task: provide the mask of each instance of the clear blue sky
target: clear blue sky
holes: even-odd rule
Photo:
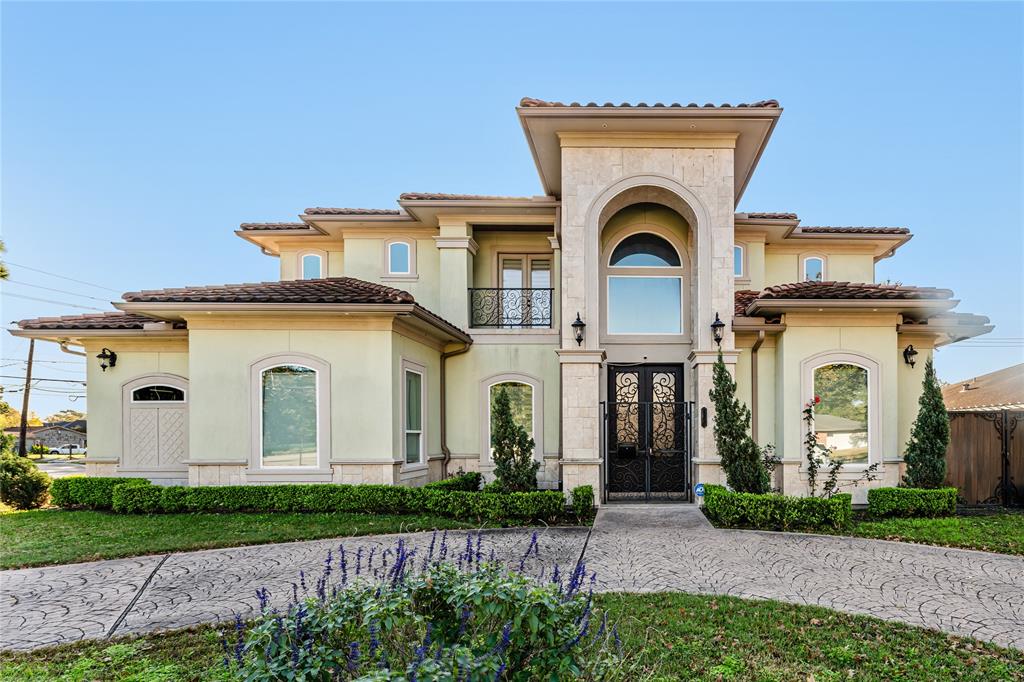
[[[738,102],[777,97],[786,110],[739,208],[798,212],[805,224],[909,226],[916,235],[894,258],[879,263],[878,279],[954,287],[963,310],[990,315],[999,338],[1022,337],[1022,11],[1020,3],[651,4],[437,4],[4,3],[2,7],[2,225],[10,261],[120,290],[275,279],[278,264],[232,234],[240,221],[292,220],[307,205],[391,207],[402,190],[536,195],[542,191],[513,108],[522,96],[569,100]],[[30,283],[110,300],[115,294],[12,266],[12,281],[4,287],[3,320],[78,312],[68,305],[24,300],[16,294],[105,308],[101,301],[25,286]],[[941,377],[953,381],[1022,361],[1022,345],[942,350],[937,361]],[[81,364],[39,363],[37,376],[80,376]],[[66,397],[38,394],[31,407],[43,416],[69,404]],[[3,358],[24,358],[28,343],[3,334]],[[42,360],[74,360],[43,343],[37,355]],[[1,374],[21,375],[24,366],[4,360]]]

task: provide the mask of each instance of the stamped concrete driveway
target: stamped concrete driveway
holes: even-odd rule
[[[581,556],[597,576],[598,589],[606,591],[679,591],[775,599],[801,604],[813,604],[928,627],[1024,649],[1024,558],[853,538],[713,529],[694,506],[631,506],[602,508],[593,529],[559,528],[538,530],[539,557],[529,557],[526,568],[532,572],[574,564]],[[423,556],[432,540],[438,545],[440,536],[424,533],[245,547],[0,572],[0,648],[26,649],[67,641],[147,632],[248,615],[257,607],[256,589],[268,587],[275,602],[287,602],[303,570],[308,590],[313,590],[329,550],[333,553],[336,573],[339,544],[345,544],[350,570],[360,546],[364,565],[372,550],[378,570],[390,559],[388,553],[400,536]],[[484,531],[479,551],[517,567],[530,541],[531,530]],[[464,548],[466,533],[449,535],[450,554]]]

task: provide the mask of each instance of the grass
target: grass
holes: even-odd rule
[[[267,513],[122,515],[105,512],[48,510],[0,513],[0,535],[3,539],[3,547],[0,551],[0,569],[70,563],[150,554],[334,537],[419,531],[423,530],[473,528],[477,525],[446,518],[421,515],[379,515],[340,513]]]
[[[1001,513],[992,515],[962,516],[929,519],[925,518],[874,520],[860,520],[855,522],[850,534],[861,537],[883,539],[980,550],[1015,555],[1024,555],[1024,514]]]
[[[615,623],[629,657],[630,680],[769,681],[895,680],[914,682],[1024,680],[1024,653],[905,625],[839,613],[824,608],[724,597],[677,594],[614,594],[598,596],[598,604],[609,611],[609,621]],[[138,638],[70,644],[27,653],[0,652],[0,680],[129,680],[155,682],[227,680],[218,630],[211,625]]]

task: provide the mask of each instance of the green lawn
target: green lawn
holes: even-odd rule
[[[265,513],[130,515],[85,511],[39,510],[23,512],[0,513],[0,569],[79,562],[148,554],[334,537],[444,529],[473,528],[474,524],[438,517],[410,515],[376,515],[341,513]]]
[[[678,594],[629,595],[619,594],[598,597],[599,605],[610,612],[609,622],[616,624],[629,659],[623,669],[626,680],[777,681],[899,680],[909,682],[1024,680],[1024,653],[903,625],[811,607],[772,602]],[[0,653],[0,680],[165,680],[227,680],[218,630],[209,626],[141,638],[67,645],[29,653]]]
[[[851,534],[862,537],[875,538],[981,550],[1009,554],[1024,555],[1024,514],[1013,514],[1005,513],[985,516],[963,516],[929,519],[891,519],[880,521],[861,520],[855,522]]]

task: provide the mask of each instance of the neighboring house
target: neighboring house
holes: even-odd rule
[[[970,504],[999,502],[1005,505],[1024,505],[1024,430],[1020,427],[1024,419],[1024,363],[977,377],[946,385],[943,389],[943,398],[950,415],[950,443],[947,452],[947,482],[960,490],[961,497]]]
[[[62,448],[62,452],[66,450],[66,445],[73,444],[78,449],[86,448],[87,443],[84,429],[85,421],[80,419],[82,430],[68,427],[72,423],[47,424],[40,426],[31,426],[26,428],[26,449],[30,449],[38,444],[42,445],[48,448]],[[4,432],[14,438],[14,448],[16,452],[20,441],[20,426],[4,428]]]
[[[517,110],[545,194],[532,197],[402,193],[396,209],[308,208],[292,223],[243,223],[236,234],[280,262],[280,281],[129,292],[112,313],[23,320],[14,334],[83,346],[93,359],[88,366],[89,415],[92,426],[89,472],[208,484],[325,481],[419,485],[460,469],[490,471],[490,403],[502,385],[511,391],[516,416],[535,439],[543,487],[594,485],[600,501],[650,496],[689,499],[694,483],[723,480],[714,445],[710,379],[718,350],[712,323],[722,318],[722,358],[737,378],[739,397],[752,408],[754,436],[782,456],[776,483],[785,493],[806,494],[803,405],[817,393],[834,415],[864,414],[845,477],[878,462],[880,486],[897,483],[921,387],[923,361],[935,347],[989,332],[988,318],[956,312],[951,290],[874,282],[876,261],[892,256],[911,236],[905,227],[804,227],[792,213],[736,213],[735,209],[783,109],[773,100],[734,106],[567,105],[524,98]],[[917,367],[904,361],[904,350],[917,349]]]

